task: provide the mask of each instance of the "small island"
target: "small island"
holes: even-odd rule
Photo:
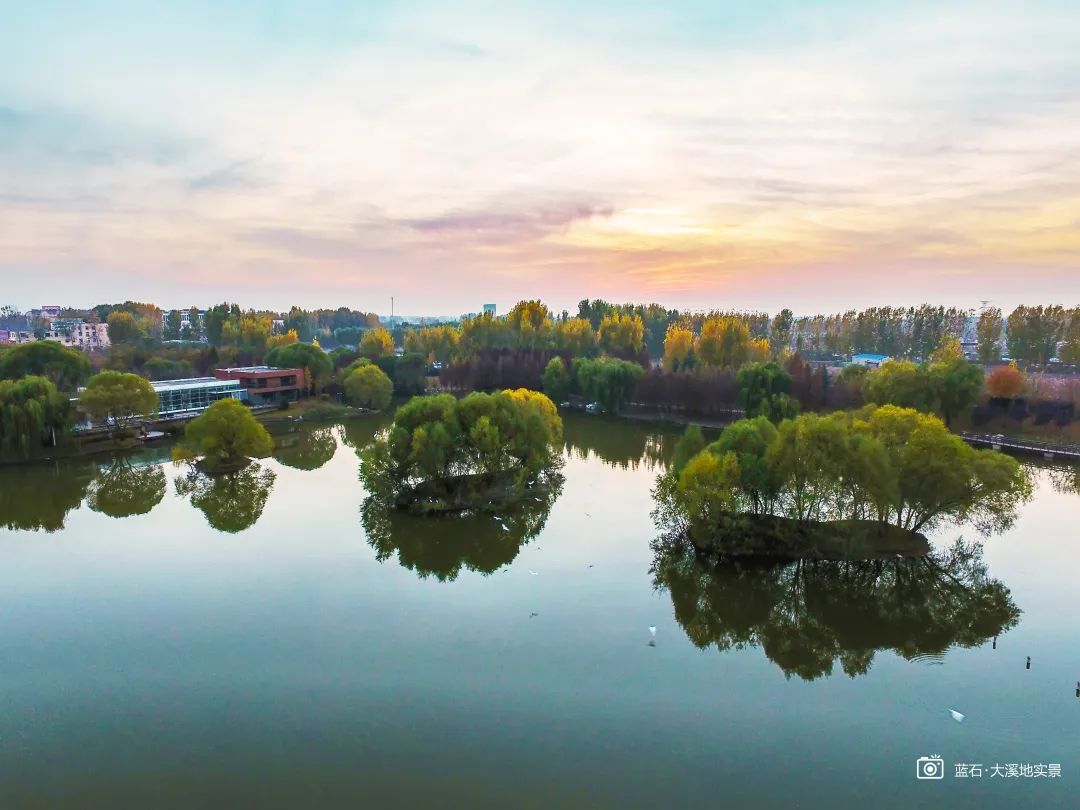
[[[678,444],[673,465],[657,480],[654,517],[661,530],[685,536],[698,550],[734,556],[758,556],[779,559],[868,559],[897,556],[923,557],[930,551],[925,532],[945,524],[970,522],[984,535],[1007,529],[1015,520],[1017,506],[1031,497],[1032,486],[1028,472],[1015,460],[994,450],[975,450],[947,429],[939,418],[910,409],[888,405],[826,415],[806,414],[774,424],[764,417],[740,420],[727,427],[717,440],[706,446],[699,430],[690,428]]]
[[[265,457],[270,455],[273,449],[273,441],[265,427],[256,420],[249,409],[237,399],[226,398],[214,402],[199,416],[186,425],[183,439],[173,448],[173,459],[178,462],[189,461],[202,473],[216,475],[242,470],[250,463],[252,457]]]
[[[470,510],[497,511],[514,503],[527,494],[549,489],[561,463],[562,422],[552,401],[544,395],[524,388],[488,393],[475,392],[461,399],[446,394],[415,397],[397,410],[392,426],[361,454],[360,476],[371,497],[383,505],[420,514],[452,513]]]

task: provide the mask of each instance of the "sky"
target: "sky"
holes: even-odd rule
[[[171,308],[238,300],[244,307],[338,306],[397,313],[456,314],[539,296],[558,312],[585,297],[661,303],[686,309],[741,308],[814,312],[884,304],[1080,303],[1080,2],[727,2],[320,2],[66,2],[0,0],[0,304],[84,306],[134,298]]]

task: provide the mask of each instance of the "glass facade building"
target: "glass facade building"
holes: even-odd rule
[[[210,377],[198,378],[152,382],[153,387],[159,398],[159,415],[164,416],[193,411],[201,412],[214,402],[221,399],[230,398],[246,401],[248,395],[238,380],[223,380]]]

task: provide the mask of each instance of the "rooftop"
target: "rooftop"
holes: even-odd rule
[[[231,368],[219,369],[220,371],[236,373],[264,373],[291,370],[282,368],[262,365],[262,366],[235,367]]]
[[[173,380],[151,381],[152,386],[156,392],[160,392],[185,388],[189,389],[194,388],[215,387],[220,386],[235,387],[239,387],[239,381],[231,380],[224,380],[213,377],[201,377]]]

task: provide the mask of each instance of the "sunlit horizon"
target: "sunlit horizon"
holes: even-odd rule
[[[581,298],[661,303],[673,307],[831,312],[874,305],[1078,304],[1080,295],[1080,12],[1069,4],[919,3],[875,10],[856,3],[774,4],[767,12],[739,3],[512,4],[346,3],[169,4],[155,10],[109,2],[89,5],[22,4],[7,10],[0,40],[6,63],[0,80],[0,304],[85,306],[127,299],[152,301],[166,308],[234,301],[255,308],[338,306],[408,314],[456,315],[532,297],[572,312]]]

